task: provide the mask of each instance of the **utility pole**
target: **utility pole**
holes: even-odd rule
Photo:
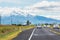
[[[13,21],[15,17],[14,18],[15,15],[13,14],[18,14],[14,11],[10,14],[11,16],[11,26],[13,24],[18,24],[13,22],[15,21]],[[16,17],[16,19],[17,19],[17,18]]]
[[[13,21],[12,14],[12,13],[10,13],[10,16],[11,24],[11,26]]]
[[[0,26],[1,24],[1,12],[0,14]]]
[[[12,26],[12,15],[10,15],[11,23]]]
[[[11,26],[13,23],[13,14],[16,12],[14,11],[10,14],[11,16]]]

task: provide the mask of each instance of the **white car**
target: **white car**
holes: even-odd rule
[[[44,25],[44,29],[46,26],[47,25]]]
[[[41,26],[37,26],[37,29],[41,29],[43,27]]]
[[[58,26],[57,24],[52,27],[55,29],[59,29],[59,24]]]

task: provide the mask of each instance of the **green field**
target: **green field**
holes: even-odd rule
[[[25,30],[27,30],[35,27],[31,25],[29,26],[20,26],[8,25],[0,25],[0,40],[10,40],[15,37],[21,32]]]

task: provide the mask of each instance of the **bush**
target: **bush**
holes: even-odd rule
[[[17,26],[22,26],[22,24],[18,24]]]

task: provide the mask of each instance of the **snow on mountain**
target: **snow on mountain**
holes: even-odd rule
[[[27,19],[28,20],[33,24],[44,23],[57,23],[55,22],[60,23],[60,20],[56,20],[54,19],[41,16],[35,15],[37,16],[30,15],[32,14],[27,14],[26,17],[23,13],[23,16],[21,11],[21,14],[16,12],[12,12],[15,13],[9,16],[6,16],[1,18],[1,23],[4,24],[12,24],[10,23],[15,24],[21,24],[26,23]]]

